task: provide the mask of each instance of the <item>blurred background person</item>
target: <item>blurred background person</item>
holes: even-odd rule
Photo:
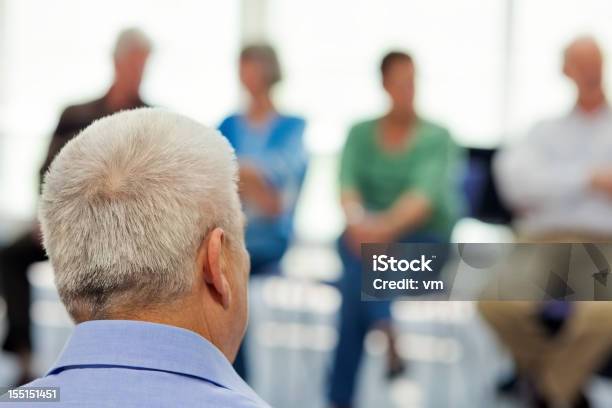
[[[52,136],[44,162],[40,170],[40,181],[58,152],[70,140],[80,131],[96,120],[121,110],[130,109],[148,105],[140,98],[140,87],[148,58],[152,47],[148,36],[138,28],[129,28],[120,33],[116,42],[113,54],[114,70],[113,82],[105,95],[91,102],[67,107],[63,112]],[[0,275],[7,305],[8,332],[3,344],[3,350],[17,354],[21,372],[15,382],[19,385],[29,381],[32,377],[31,358],[32,345],[30,333],[30,289],[27,277],[27,270],[32,263],[44,260],[46,256],[40,241],[40,231],[37,225],[0,251]]]
[[[563,72],[575,85],[577,95],[575,105],[570,112],[558,118],[544,121],[534,127],[526,139],[502,151],[495,162],[497,180],[502,195],[515,212],[517,232],[520,240],[534,242],[612,242],[612,113],[606,99],[603,77],[603,58],[601,48],[593,37],[581,37],[571,42],[564,52]],[[581,302],[573,303],[552,301],[543,303],[525,302],[483,302],[480,307],[483,314],[513,355],[520,376],[535,387],[533,400],[542,406],[589,406],[583,390],[592,373],[605,363],[612,350],[612,302]]]
[[[239,60],[239,79],[248,95],[248,103],[243,112],[234,114],[224,119],[218,128],[235,149],[239,164],[240,192],[248,222],[246,230],[246,244],[251,260],[251,275],[255,276],[278,270],[279,262],[287,249],[293,234],[293,219],[295,207],[305,173],[307,161],[303,140],[305,125],[304,119],[279,112],[273,102],[272,90],[282,77],[280,64],[276,53],[271,46],[264,44],[254,44],[242,49]],[[248,363],[243,345],[236,359],[235,368],[244,379],[248,379]]]
[[[375,327],[384,331],[389,341],[388,354],[388,376],[393,377],[403,371],[403,364],[395,346],[395,337],[391,323],[390,302],[362,302],[360,298],[361,272],[360,247],[362,243],[415,242],[447,243],[460,210],[459,191],[454,181],[460,152],[445,128],[422,117],[415,111],[414,101],[415,89],[415,65],[411,56],[405,52],[393,51],[383,57],[380,67],[383,87],[390,100],[390,109],[384,116],[356,124],[350,131],[342,154],[340,168],[340,193],[347,226],[339,241],[339,252],[343,265],[343,272],[339,285],[342,296],[339,339],[330,377],[330,402],[337,407],[352,406],[358,369],[363,353],[363,344],[366,333]]]

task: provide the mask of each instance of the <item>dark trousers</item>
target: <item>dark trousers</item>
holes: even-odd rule
[[[27,270],[32,263],[39,262],[46,259],[46,255],[39,240],[31,233],[26,233],[7,247],[0,250],[0,278],[7,307],[8,332],[3,344],[3,350],[11,352],[26,352],[31,351],[30,318],[30,305],[31,301],[30,288],[27,276]]]
[[[343,272],[338,283],[338,288],[342,297],[342,301],[339,314],[339,336],[329,378],[329,398],[331,403],[338,406],[351,406],[355,394],[357,375],[364,352],[363,342],[367,334],[376,324],[391,321],[391,301],[361,301],[361,277],[362,267],[360,257],[348,248],[342,235],[338,242],[338,253],[343,265]],[[398,242],[409,243],[442,243],[448,241],[432,234],[412,234],[403,238]]]
[[[391,320],[390,302],[386,301],[366,302],[361,302],[361,259],[346,246],[344,239],[340,238],[338,245],[338,251],[343,267],[343,273],[337,285],[342,297],[339,320],[339,335],[329,380],[329,397],[331,402],[340,406],[348,406],[352,404],[355,391],[358,370],[364,353],[363,343],[368,331],[377,323]]]

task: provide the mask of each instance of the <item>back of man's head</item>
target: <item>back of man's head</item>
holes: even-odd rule
[[[237,168],[233,151],[227,141],[217,131],[203,126],[185,117],[162,110],[148,108],[121,112],[95,122],[67,144],[54,161],[46,175],[39,211],[45,247],[54,269],[56,284],[61,298],[73,319],[80,321],[121,317],[121,310],[147,310],[171,304],[193,292],[202,262],[199,255],[208,234],[214,230],[222,230],[220,241],[228,254],[235,254],[238,259],[244,251],[242,214],[236,188]]]

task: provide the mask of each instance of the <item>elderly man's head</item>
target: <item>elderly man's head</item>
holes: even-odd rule
[[[597,42],[594,38],[586,36],[578,38],[571,42],[564,52],[564,59],[563,72],[575,83],[579,93],[587,93],[601,90],[603,79],[603,58],[601,50]]]
[[[236,187],[237,168],[232,148],[217,131],[203,126],[187,118],[160,109],[137,109],[116,114],[95,122],[65,146],[54,161],[46,175],[39,211],[45,246],[53,266],[58,291],[71,316],[78,322],[95,319],[134,319],[158,321],[193,329],[208,336],[228,357],[233,358],[243,334],[247,316],[248,259],[243,242],[243,216]]]

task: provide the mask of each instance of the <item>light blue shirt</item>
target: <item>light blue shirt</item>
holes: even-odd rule
[[[196,333],[176,327],[145,322],[114,320],[101,320],[82,323],[77,326],[58,360],[45,376],[27,385],[33,387],[59,387],[60,402],[36,403],[27,404],[22,402],[0,404],[5,407],[23,408],[27,406],[39,407],[147,407],[228,407],[268,407],[236,373],[227,359],[214,345]]]

